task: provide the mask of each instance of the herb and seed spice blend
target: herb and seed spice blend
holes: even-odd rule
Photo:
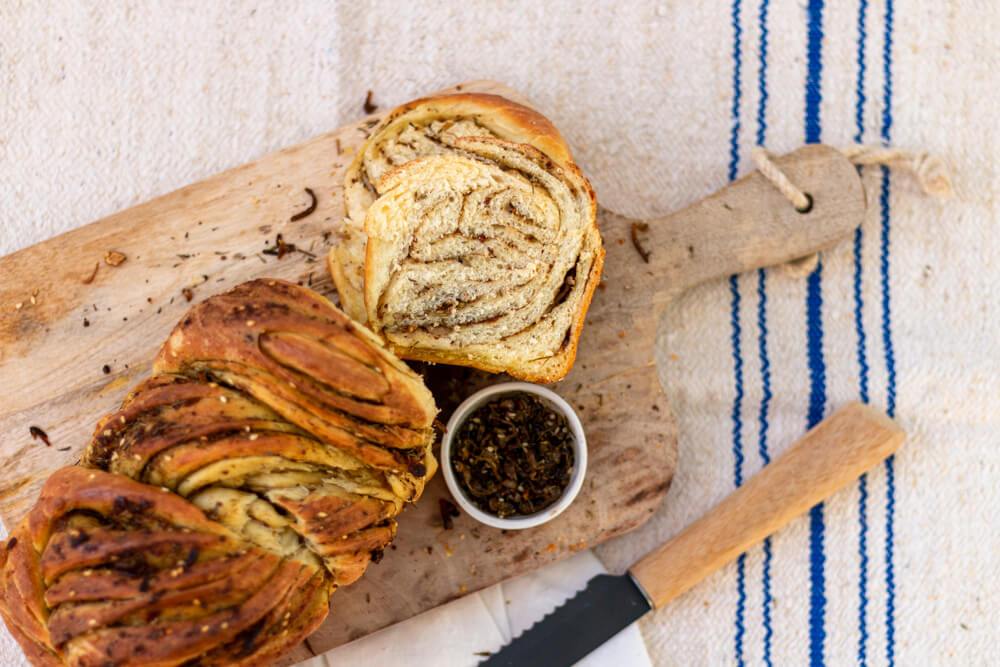
[[[462,489],[477,507],[501,518],[534,514],[555,503],[569,483],[574,464],[573,437],[565,416],[534,395],[519,392],[499,396],[479,407],[460,426],[453,442],[451,464]]]

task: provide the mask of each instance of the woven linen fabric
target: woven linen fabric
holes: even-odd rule
[[[849,400],[866,400],[896,416],[910,437],[898,456],[640,624],[651,658],[657,665],[913,665],[984,665],[994,662],[1000,589],[996,575],[1000,538],[990,514],[1000,501],[997,325],[999,318],[997,123],[1000,8],[995,3],[873,0],[778,2],[616,2],[467,0],[462,2],[2,3],[0,15],[0,252],[12,251],[356,119],[369,89],[382,108],[463,80],[493,77],[525,93],[563,132],[604,206],[630,216],[650,217],[676,210],[750,170],[749,151],[758,143],[779,154],[806,142],[887,144],[934,153],[950,162],[957,195],[944,203],[929,199],[902,173],[863,169],[869,209],[861,230],[824,255],[816,272],[802,278],[774,269],[703,285],[673,304],[662,326],[659,368],[680,429],[680,465],[665,503],[644,527],[595,551],[616,572],[699,516],[802,434],[808,426]],[[0,642],[0,664],[21,665],[20,652],[6,636]]]

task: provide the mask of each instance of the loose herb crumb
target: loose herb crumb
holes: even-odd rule
[[[96,262],[92,271],[88,276],[82,279],[82,284],[86,285],[91,284],[94,280],[99,270],[100,262]]]
[[[112,267],[116,267],[124,263],[127,259],[126,255],[118,251],[111,250],[106,252],[104,259],[105,263]]]
[[[192,301],[193,297],[193,291],[190,287],[186,287],[181,290],[184,297],[188,302]]]
[[[363,109],[366,114],[370,114],[377,111],[378,107],[373,101],[373,90],[368,90],[363,106]]]
[[[449,500],[445,498],[439,498],[439,507],[443,528],[449,530],[453,528],[453,518],[456,518],[460,516],[457,506]]]
[[[111,367],[107,364],[106,364],[102,366],[102,372],[106,375],[111,373]]]
[[[648,264],[650,260],[651,253],[648,249],[644,248],[639,237],[639,232],[647,232],[649,228],[648,223],[640,222],[633,222],[631,225],[631,241],[636,250],[644,262]]]
[[[44,430],[39,427],[33,425],[29,427],[29,432],[33,440],[41,440],[47,447],[51,447],[51,443],[47,434]]]
[[[301,212],[291,216],[290,221],[295,222],[305,218],[312,214],[317,209],[317,198],[313,190],[307,187],[305,190],[306,194],[310,196],[310,204]]]
[[[262,252],[262,254],[275,256],[280,260],[288,253],[297,251],[296,245],[285,242],[281,233],[277,233],[274,246],[266,247]]]
[[[485,404],[472,413],[459,429],[452,457],[452,465],[462,488],[479,508],[501,517],[534,514],[555,503],[568,485],[574,464],[573,437],[565,417],[536,396],[524,393],[505,394]]]

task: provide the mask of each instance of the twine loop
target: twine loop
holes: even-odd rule
[[[913,176],[925,194],[939,198],[948,198],[954,194],[948,168],[942,160],[926,152],[913,153],[896,148],[870,145],[852,145],[838,149],[850,162],[859,166],[879,165],[906,172]],[[751,152],[751,157],[759,172],[801,213],[807,213],[812,209],[813,201],[811,195],[795,185],[775,163],[763,147],[755,147]],[[782,266],[788,274],[802,276],[814,271],[819,261],[818,253],[788,263]]]

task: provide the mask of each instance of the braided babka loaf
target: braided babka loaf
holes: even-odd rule
[[[392,540],[403,503],[415,501],[437,466],[432,454],[434,403],[422,380],[384,348],[376,337],[310,290],[277,280],[256,280],[196,305],[175,329],[155,361],[153,376],[131,391],[119,411],[102,419],[79,465],[59,470],[46,483],[37,503],[0,551],[0,613],[34,665],[265,665],[303,639],[325,619],[333,590],[356,580]]]
[[[345,184],[346,220],[343,242],[330,253],[330,268],[347,313],[382,335],[395,353],[404,358],[471,366],[544,383],[558,380],[571,369],[587,308],[600,278],[604,252],[596,222],[596,204],[592,189],[573,161],[567,146],[550,122],[532,110],[494,95],[460,94],[414,101],[394,111],[374,130],[348,170]]]

